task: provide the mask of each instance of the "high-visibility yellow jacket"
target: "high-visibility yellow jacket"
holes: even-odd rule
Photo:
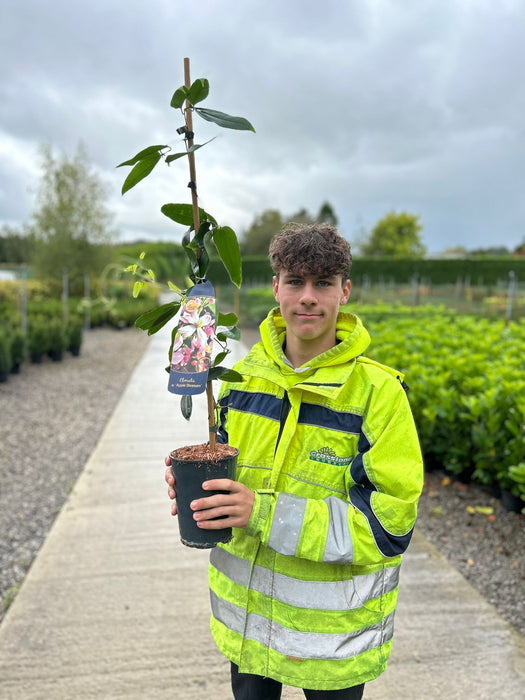
[[[423,477],[422,459],[413,419],[399,373],[361,356],[371,339],[357,316],[345,313],[338,315],[337,346],[295,370],[284,356],[285,324],[276,308],[261,325],[261,340],[235,368],[244,375],[245,383],[223,384],[220,399],[222,414],[220,437],[240,450],[237,479],[256,492],[253,511],[246,529],[234,529],[233,541],[212,550],[210,561],[211,629],[219,649],[244,672],[270,677],[292,686],[322,690],[344,688],[374,679],[383,672],[391,649],[401,556],[411,539]]]

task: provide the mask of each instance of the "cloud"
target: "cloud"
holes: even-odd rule
[[[331,0],[307,8],[298,0],[280,4],[259,0],[206,0],[187,8],[178,2],[105,0],[44,3],[31,0],[5,2],[0,43],[0,221],[23,222],[31,215],[31,199],[26,190],[36,184],[38,144],[47,143],[72,154],[80,140],[111,190],[111,204],[123,236],[178,237],[159,211],[161,204],[181,197],[181,184],[188,180],[182,161],[159,170],[122,199],[119,192],[125,173],[114,166],[153,142],[176,144],[180,115],[168,106],[173,91],[183,82],[183,56],[191,56],[192,78],[208,77],[211,87],[207,106],[250,118],[257,134],[223,131],[210,124],[196,120],[197,141],[217,136],[213,143],[199,151],[197,163],[200,197],[219,220],[242,230],[264,208],[278,208],[286,215],[304,206],[314,212],[325,199],[333,204],[343,231],[351,239],[360,226],[370,227],[391,208],[420,213],[425,241],[432,252],[452,246],[516,245],[523,239],[524,209],[520,190],[524,145],[522,119],[525,89],[521,76],[525,47],[521,37],[525,8],[521,2],[431,0],[427,2],[375,0],[342,3]]]

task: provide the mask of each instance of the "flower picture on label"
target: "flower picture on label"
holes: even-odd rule
[[[183,305],[177,330],[174,339],[171,363],[171,369],[180,372],[194,373],[206,371],[210,367],[215,326],[215,298],[210,296],[190,296]]]

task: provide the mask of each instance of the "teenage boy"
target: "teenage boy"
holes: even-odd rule
[[[350,246],[331,225],[290,226],[274,237],[270,246],[274,294],[278,305],[260,326],[261,340],[236,367],[246,380],[240,384],[223,384],[220,396],[222,415],[219,438],[239,449],[237,480],[210,480],[206,487],[230,492],[193,501],[194,518],[203,529],[235,527],[233,540],[212,550],[210,558],[211,629],[217,645],[231,662],[232,688],[236,700],[270,700],[281,697],[282,683],[304,689],[305,698],[360,699],[366,682],[383,673],[391,649],[401,556],[410,542],[423,478],[422,458],[401,374],[362,356],[371,339],[357,316],[339,310],[350,296]],[[175,499],[175,482],[169,468],[165,474],[170,498]]]

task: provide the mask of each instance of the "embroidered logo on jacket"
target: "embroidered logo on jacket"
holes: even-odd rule
[[[333,449],[329,447],[324,447],[317,450],[312,450],[310,453],[310,458],[311,460],[323,463],[337,465],[349,465],[352,461],[354,457],[338,457]]]

